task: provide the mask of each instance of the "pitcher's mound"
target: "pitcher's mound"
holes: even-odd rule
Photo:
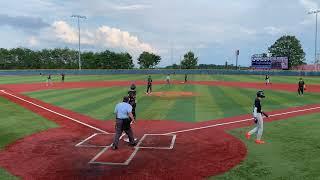
[[[180,92],[170,91],[168,92],[154,92],[151,94],[150,95],[150,96],[165,97],[173,98],[180,97],[190,97],[197,96],[197,94],[193,92]]]

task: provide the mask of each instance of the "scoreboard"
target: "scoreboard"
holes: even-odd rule
[[[288,65],[288,58],[286,57],[266,57],[258,55],[253,55],[251,59],[251,67],[255,69],[271,69],[286,70],[289,68]]]

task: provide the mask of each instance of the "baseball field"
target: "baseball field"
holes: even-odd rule
[[[153,83],[153,94],[145,95],[147,75],[111,75],[67,76],[64,83],[60,82],[60,76],[56,75],[53,79],[53,84],[47,86],[45,76],[0,76],[0,179],[207,179],[320,179],[320,132],[320,77],[302,77],[307,84],[304,96],[297,96],[297,84],[300,77],[290,76],[271,76],[271,85],[265,85],[264,76],[244,75],[189,75],[187,83],[183,83],[184,75],[171,75],[172,82],[169,86],[165,82],[165,75],[152,75]],[[134,82],[137,86],[137,123],[132,125],[135,137],[139,140],[137,147],[129,147],[122,140],[117,151],[110,150],[114,131],[114,107],[127,94],[129,87]],[[265,118],[263,139],[267,144],[259,145],[254,143],[254,135],[250,141],[245,138],[245,133],[254,126],[251,113],[257,90],[264,90],[266,97],[262,102],[263,110],[269,114],[269,118]]]

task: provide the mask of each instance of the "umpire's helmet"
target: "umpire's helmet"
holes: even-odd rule
[[[131,90],[135,90],[136,89],[136,85],[134,84],[133,83],[130,87]]]
[[[264,98],[265,98],[264,92],[265,91],[261,90],[257,92],[257,97]]]

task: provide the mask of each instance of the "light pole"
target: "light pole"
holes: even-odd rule
[[[314,63],[315,63],[316,70],[318,70],[316,66],[317,66],[318,62],[317,57],[317,45],[318,29],[318,13],[320,13],[320,9],[318,10],[311,11],[307,14],[315,14],[316,16],[316,21],[315,36],[315,59]]]
[[[240,50],[236,50],[235,54],[236,56],[236,70],[238,70],[238,60],[240,52]]]
[[[78,60],[79,65],[79,69],[80,71],[82,67],[81,60],[81,56],[80,41],[81,38],[80,33],[80,19],[86,19],[86,16],[77,15],[73,15],[70,17],[75,18],[77,18],[78,26],[78,38],[79,36],[78,41],[79,45],[78,56],[79,59]]]

